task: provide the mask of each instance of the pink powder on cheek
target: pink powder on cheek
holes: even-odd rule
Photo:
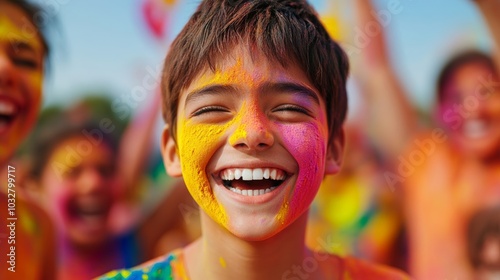
[[[326,145],[328,134],[325,129],[321,130],[317,125],[310,124],[286,125],[281,125],[280,127],[286,147],[298,163],[299,167],[299,172],[295,186],[292,193],[285,198],[284,205],[280,211],[277,218],[286,223],[291,219],[295,219],[307,209],[314,198],[324,176],[324,168],[326,156]]]

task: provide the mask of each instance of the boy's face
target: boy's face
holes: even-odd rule
[[[270,62],[261,54],[256,54],[252,60],[248,51],[239,45],[215,72],[208,70],[198,76],[186,90],[181,93],[178,106],[177,125],[177,146],[166,128],[163,135],[162,151],[169,175],[182,176],[191,194],[204,211],[214,220],[237,236],[247,240],[262,240],[274,235],[294,221],[308,209],[325,174],[338,172],[338,160],[341,150],[340,139],[333,145],[327,146],[328,130],[325,106],[321,96],[299,68],[291,64],[285,69],[278,64]]]
[[[452,141],[460,148],[462,152],[480,158],[487,158],[498,154],[498,150],[500,141],[500,89],[498,86],[498,79],[489,67],[479,62],[473,62],[464,65],[454,71],[452,75],[444,89],[444,101],[441,105],[441,115],[449,117],[443,120],[444,124],[448,129]]]
[[[43,71],[43,59],[44,51],[40,39],[36,33],[36,29],[21,10],[17,6],[1,1],[0,6],[0,165],[4,164],[35,123],[41,101],[41,95]]]
[[[52,153],[43,170],[40,189],[43,190],[45,206],[54,219],[59,229],[72,243],[77,245],[92,246],[101,245],[109,235],[108,221],[114,198],[117,183],[114,171],[113,153],[107,144],[101,143],[94,145],[83,136],[75,136],[64,140],[58,144]]]

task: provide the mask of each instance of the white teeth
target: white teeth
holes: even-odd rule
[[[228,169],[227,171],[226,169],[227,176],[226,174],[227,180],[233,180],[235,176],[234,175],[234,171],[230,169]]]
[[[252,179],[252,170],[250,169],[243,169],[242,172],[242,179],[245,181],[251,181]]]
[[[282,180],[286,179],[286,173],[282,170],[270,168],[258,168],[252,169],[246,168],[242,169],[235,168],[231,169],[226,169],[221,172],[220,176],[222,180],[237,180],[241,179],[245,181],[258,180],[268,179],[275,180]]]
[[[263,178],[263,170],[259,168],[255,169],[254,169],[252,173],[253,177],[251,178],[254,180],[262,180]]]
[[[277,171],[278,170],[274,169],[270,172],[270,177],[272,180],[276,180]]]
[[[265,194],[270,192],[277,188],[276,187],[266,188],[268,189],[252,190],[241,190],[231,187],[227,188],[233,192],[246,196],[257,196]]]
[[[268,168],[266,168],[263,173],[263,178],[265,179],[269,179],[270,171]]]
[[[481,120],[469,120],[464,123],[463,128],[463,132],[467,137],[472,138],[479,138],[485,136],[487,133],[488,126],[486,122]]]
[[[234,178],[235,180],[239,180],[240,179],[242,174],[240,173],[242,173],[240,169],[235,169],[234,174]]]
[[[15,105],[14,104],[10,102],[0,101],[0,114],[7,115],[12,115],[15,113],[16,109]]]

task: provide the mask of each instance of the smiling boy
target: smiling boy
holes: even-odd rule
[[[347,57],[338,44],[330,38],[311,7],[304,1],[233,1],[209,0],[202,2],[193,16],[175,40],[166,58],[162,81],[164,119],[167,123],[162,138],[162,152],[167,171],[172,176],[182,176],[189,191],[201,208],[202,237],[188,246],[131,270],[108,273],[103,279],[244,279],[405,279],[404,275],[396,271],[352,259],[315,252],[305,247],[304,240],[309,207],[325,175],[338,173],[344,144],[342,125],[347,110],[346,81],[348,73]]]

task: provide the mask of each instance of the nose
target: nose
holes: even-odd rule
[[[79,179],[79,192],[82,194],[92,194],[100,192],[106,187],[105,184],[105,179],[99,171],[93,168],[87,168],[81,175]]]
[[[237,127],[230,137],[228,142],[235,148],[245,151],[263,151],[271,147],[274,143],[274,137],[272,133],[269,121],[263,113],[259,113],[256,109],[247,109],[239,116],[240,120],[236,121]]]

